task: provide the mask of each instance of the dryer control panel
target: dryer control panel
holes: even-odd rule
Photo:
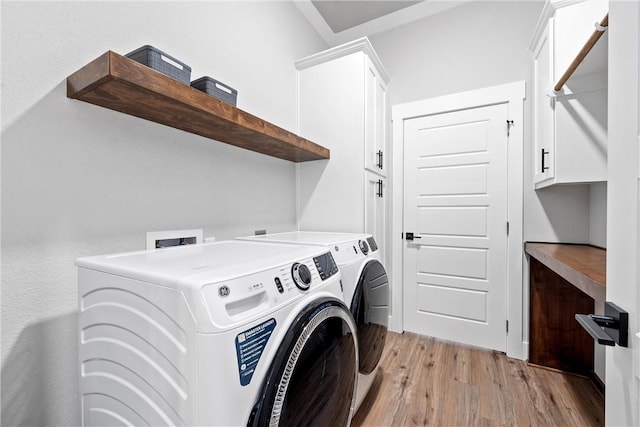
[[[374,252],[378,250],[378,247],[373,236],[369,237],[366,240],[369,246],[371,251]]]
[[[372,237],[365,239],[361,239],[330,245],[330,249],[338,264],[342,265],[371,255],[379,249]]]

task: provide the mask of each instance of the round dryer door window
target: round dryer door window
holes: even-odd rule
[[[338,300],[323,298],[306,307],[291,327],[267,375],[260,398],[251,415],[249,426],[348,426],[353,415],[358,367],[358,355],[356,337],[356,327],[348,308]]]
[[[376,260],[371,260],[365,264],[357,284],[351,304],[351,311],[356,322],[357,327],[359,350],[359,372],[363,374],[370,374],[376,367],[381,357],[385,342],[388,324],[389,286],[386,272],[382,264]]]

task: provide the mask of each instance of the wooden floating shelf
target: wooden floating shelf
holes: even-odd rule
[[[121,55],[108,51],[67,78],[67,96],[110,109],[182,130],[208,138],[271,156],[295,162],[329,159],[330,153],[328,149],[303,138],[228,104]]]

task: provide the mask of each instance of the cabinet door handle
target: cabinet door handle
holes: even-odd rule
[[[550,168],[547,166],[545,166],[545,155],[547,155],[550,153],[543,148],[541,150],[541,172],[544,173],[545,171],[546,170]]]
[[[377,153],[378,163],[377,161],[377,166],[379,169],[383,169],[383,153],[380,149]]]
[[[381,179],[380,178],[377,182],[378,190],[377,188],[376,196],[381,197],[382,199],[383,195],[383,183]]]

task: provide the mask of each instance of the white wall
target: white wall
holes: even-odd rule
[[[595,246],[606,248],[606,243],[607,206],[607,185],[606,181],[601,183],[594,183],[589,186],[589,195],[590,207],[589,205],[590,220],[589,243]]]
[[[371,37],[371,42],[391,77],[390,103],[394,105],[454,93],[482,88],[525,79],[529,72],[529,56],[527,47],[543,5],[542,1],[487,1],[467,3],[444,12]]]
[[[76,280],[73,259],[82,256],[144,248],[145,231],[181,228],[205,228],[205,235],[221,239],[252,233],[256,229],[283,230],[295,227],[295,169],[292,163],[236,148],[65,97],[67,76],[109,49],[122,54],[149,43],[193,66],[192,79],[208,74],[239,90],[238,107],[287,129],[296,130],[296,79],[294,60],[327,48],[326,44],[313,32],[295,6],[287,2],[2,2],[2,16],[2,425],[78,425],[80,421],[76,327]]]

